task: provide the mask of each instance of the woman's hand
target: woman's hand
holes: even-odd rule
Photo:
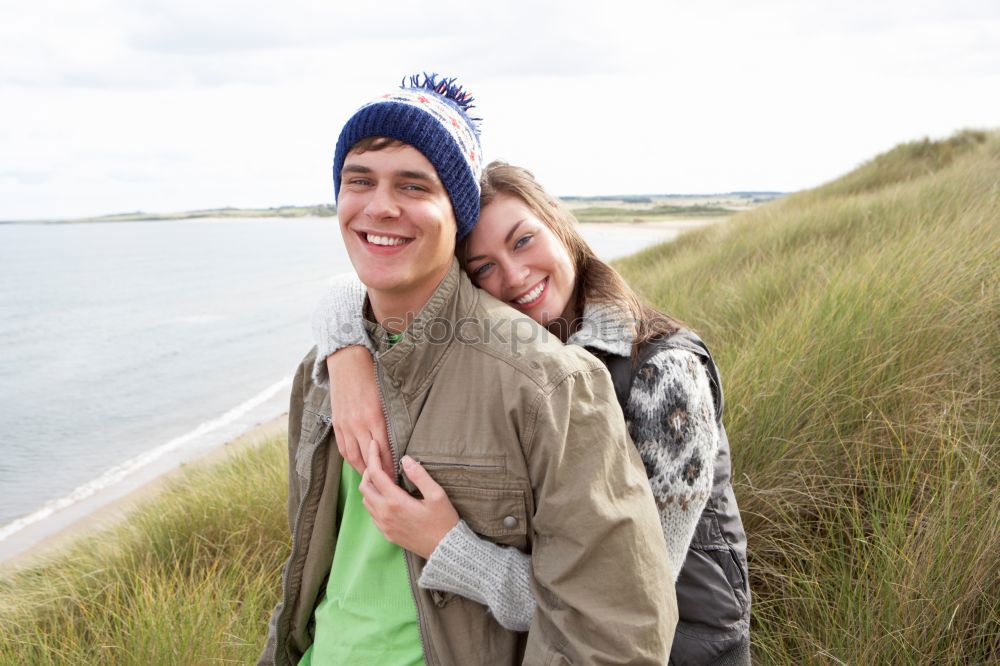
[[[369,350],[357,344],[340,349],[326,358],[330,382],[331,419],[338,449],[341,455],[359,474],[363,474],[368,463],[368,443],[373,440],[378,444],[378,453],[381,457],[383,469],[393,469],[393,463],[387,435],[385,418],[376,384],[374,363]]]
[[[435,482],[421,465],[407,455],[402,458],[402,466],[405,473],[423,495],[423,500],[418,500],[397,485],[382,469],[379,460],[377,443],[373,441],[369,443],[368,464],[359,488],[363,496],[363,502],[378,528],[387,540],[428,560],[441,539],[459,522],[459,516],[443,489]]]

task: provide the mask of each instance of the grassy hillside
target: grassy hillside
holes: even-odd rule
[[[1000,134],[965,132],[948,140],[902,145],[828,185],[781,199],[620,262],[621,270],[650,300],[696,327],[715,352],[727,393],[726,421],[734,453],[734,483],[748,532],[754,608],[753,635],[756,663],[985,663],[1000,660],[1000,506],[997,428],[1000,406]],[[193,469],[187,479],[113,532],[82,542],[67,554],[0,582],[0,664],[153,663],[245,663],[257,657],[286,549],[283,443],[276,440],[216,469]]]
[[[903,144],[830,184],[751,210],[724,226],[708,228],[620,262],[620,269],[640,291],[702,332],[716,353],[727,395],[727,427],[733,447],[735,488],[748,534],[754,608],[754,651],[759,663],[985,663],[1000,660],[1000,516],[998,423],[1000,412],[1000,135],[966,132],[945,141]]]
[[[613,223],[618,222],[639,222],[680,218],[715,217],[725,217],[737,211],[721,205],[709,204],[677,205],[658,203],[646,207],[594,206],[573,209],[573,214],[580,223],[597,222]]]

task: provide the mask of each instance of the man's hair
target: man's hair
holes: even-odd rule
[[[357,142],[348,150],[348,154],[360,154],[366,152],[374,152],[393,147],[397,147],[407,145],[403,141],[389,137],[379,136],[369,136],[361,139]]]

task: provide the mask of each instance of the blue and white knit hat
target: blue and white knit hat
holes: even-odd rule
[[[474,98],[451,78],[438,78],[436,74],[410,77],[408,86],[405,79],[399,90],[385,94],[359,108],[342,128],[336,147],[333,169],[335,196],[339,197],[341,173],[346,155],[357,142],[367,137],[382,136],[399,140],[419,150],[433,165],[450,198],[456,219],[458,240],[462,239],[471,231],[479,217],[480,179],[482,171],[482,159],[477,118],[469,116]]]

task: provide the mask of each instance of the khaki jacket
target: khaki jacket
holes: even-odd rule
[[[473,286],[456,262],[402,339],[389,349],[385,339],[375,339],[377,371],[398,478],[411,493],[416,490],[399,472],[399,460],[405,453],[418,460],[445,490],[461,516],[475,532],[498,543],[531,552],[537,609],[528,634],[508,632],[474,601],[416,586],[425,560],[407,551],[406,559],[427,666],[490,664],[666,664],[677,620],[676,600],[656,508],[637,451],[628,437],[612,383],[604,364],[577,346],[564,346],[537,324]],[[312,383],[315,347],[299,366],[293,386],[289,417],[289,520],[293,547],[282,576],[282,600],[272,616],[261,664],[295,664],[314,639],[314,610],[324,593],[337,538],[337,497],[342,463],[330,427],[328,391]]]

